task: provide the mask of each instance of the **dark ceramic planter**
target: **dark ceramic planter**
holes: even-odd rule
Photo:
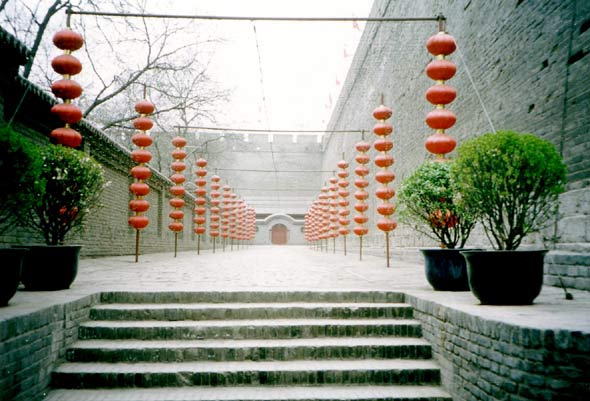
[[[20,281],[21,272],[21,268],[24,257],[28,250],[27,248],[0,248],[0,306],[6,306],[8,302],[15,294]]]
[[[21,281],[24,285],[26,290],[39,291],[47,291],[68,289],[73,282],[77,274],[79,255],[81,246],[77,245],[59,245],[55,246],[43,245],[31,245],[27,254],[24,260],[22,268]]]
[[[469,291],[469,287],[465,259],[460,253],[460,249],[427,248],[429,249],[420,249],[425,259],[425,272],[427,280],[434,290],[441,291]]]
[[[540,293],[542,288],[544,271],[544,257],[548,250],[537,250],[533,251],[461,251],[467,262],[467,270],[470,288],[472,292],[483,304],[494,305],[527,305],[532,304],[534,300]]]

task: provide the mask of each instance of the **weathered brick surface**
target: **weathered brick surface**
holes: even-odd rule
[[[78,327],[81,322],[87,320],[90,307],[98,302],[100,296],[96,294],[64,304],[55,305],[26,315],[0,320],[0,399],[5,400],[24,401],[39,400],[47,389],[49,385],[51,372],[58,362],[65,360],[65,350],[78,339]]]
[[[458,90],[458,98],[448,107],[457,114],[457,124],[447,132],[460,141],[493,130],[483,109],[483,103],[495,130],[506,129],[533,133],[552,142],[561,152],[568,167],[567,191],[560,197],[559,213],[546,230],[528,239],[529,246],[554,248],[547,260],[548,273],[546,283],[555,285],[558,273],[570,287],[590,289],[587,277],[588,265],[570,257],[567,264],[561,263],[562,255],[578,254],[582,259],[587,255],[590,236],[590,216],[588,212],[590,173],[590,158],[585,156],[590,146],[590,74],[588,44],[590,40],[590,2],[571,0],[520,1],[504,0],[491,2],[442,0],[408,1],[377,0],[371,14],[376,17],[407,17],[432,16],[442,13],[448,18],[448,30],[457,40],[458,50],[448,58],[458,66],[457,75],[448,82]],[[369,142],[374,140],[372,111],[379,103],[381,94],[385,95],[385,103],[393,108],[393,125],[395,188],[428,157],[423,142],[432,132],[424,122],[425,116],[433,107],[424,98],[425,90],[434,83],[424,73],[425,66],[432,58],[425,49],[425,41],[438,30],[435,22],[422,23],[368,23],[329,125],[329,129],[366,129]],[[326,140],[323,170],[333,169],[344,151],[347,160],[353,160],[354,144],[360,140],[360,134],[349,135],[333,134]],[[435,242],[418,235],[401,224],[393,234],[391,244],[395,247],[436,246]],[[370,252],[384,254],[384,235],[373,228],[376,220],[374,196],[370,201],[369,225],[372,229],[365,241]],[[468,245],[490,246],[485,237],[479,230],[471,238]],[[358,247],[356,238],[350,235],[351,249]],[[542,241],[555,236],[557,243]],[[470,81],[468,71],[473,79],[474,85]],[[373,185],[368,190],[373,193]]]
[[[443,306],[431,301],[408,296],[407,301],[415,307],[414,314],[422,324],[424,337],[432,345],[434,354],[442,367],[442,382],[456,401],[487,400],[581,400],[590,397],[590,361],[587,356],[590,349],[590,334],[581,332],[562,330],[546,330],[512,325],[487,319]]]

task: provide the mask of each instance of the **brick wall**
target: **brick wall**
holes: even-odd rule
[[[546,260],[546,284],[557,285],[561,274],[566,285],[573,288],[590,289],[590,209],[590,158],[585,156],[590,146],[590,48],[590,2],[575,0],[520,1],[516,0],[483,1],[425,0],[421,2],[376,0],[372,12],[372,16],[397,17],[434,16],[441,13],[448,17],[447,29],[457,40],[458,50],[448,58],[458,65],[457,75],[448,82],[458,90],[458,98],[449,106],[458,116],[457,124],[447,132],[460,141],[493,130],[507,129],[533,133],[552,142],[561,152],[568,167],[568,183],[566,192],[560,197],[559,211],[547,229],[538,235],[530,236],[528,246],[552,248]],[[393,125],[395,188],[427,158],[424,141],[432,132],[424,122],[425,116],[433,107],[424,98],[425,90],[434,83],[424,74],[424,68],[431,59],[425,48],[426,39],[438,31],[436,22],[406,23],[368,23],[329,125],[329,129],[367,129],[367,140],[374,141],[372,110],[379,104],[381,93],[385,98],[385,103],[393,108]],[[347,161],[354,158],[354,144],[360,140],[360,134],[351,135],[333,134],[326,140],[323,170],[333,169],[344,151]],[[393,234],[391,244],[395,247],[437,246],[435,242],[425,238],[401,225]],[[367,252],[384,254],[384,235],[373,228],[366,238]],[[490,246],[480,229],[475,231],[467,245]],[[370,203],[370,227],[375,225],[375,202],[373,198]],[[543,238],[556,238],[554,244]]]
[[[576,331],[530,328],[496,321],[471,314],[408,294],[405,300],[415,308],[414,315],[422,324],[424,338],[433,346],[433,353],[441,367],[443,385],[452,395],[455,401],[484,400],[488,401],[503,400],[548,400],[575,401],[586,399],[590,393],[590,361],[587,356],[590,349],[590,334]]]
[[[0,399],[15,401],[35,401],[43,399],[44,395],[48,390],[52,371],[59,362],[65,360],[65,351],[78,337],[78,324],[88,319],[89,309],[93,305],[99,302],[99,293],[89,296],[83,297],[64,304],[57,304],[29,313],[0,320]],[[48,300],[48,305],[54,301]]]

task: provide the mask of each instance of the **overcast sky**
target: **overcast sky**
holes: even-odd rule
[[[214,35],[224,39],[216,48],[210,70],[212,77],[232,90],[231,100],[225,117],[218,122],[219,126],[271,129],[325,129],[365,23],[339,22],[249,22],[222,21],[217,22],[203,22]],[[367,17],[370,11],[373,0],[213,0],[185,1],[171,1],[172,7],[165,12],[201,15],[317,17]],[[150,0],[147,5],[162,13],[161,2]]]

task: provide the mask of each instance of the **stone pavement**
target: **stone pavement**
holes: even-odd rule
[[[384,258],[368,255],[364,256],[363,261],[358,261],[358,255],[316,251],[303,246],[253,246],[249,248],[222,252],[218,249],[214,255],[210,250],[203,251],[198,256],[195,251],[179,253],[175,259],[171,253],[141,255],[139,263],[135,263],[132,255],[81,260],[78,276],[71,289],[66,291],[42,292],[18,291],[6,308],[0,308],[0,320],[33,312],[51,305],[64,303],[99,291],[283,291],[306,290],[315,291],[368,290],[398,291],[488,320],[541,329],[557,329],[590,333],[590,292],[570,290],[574,296],[574,301],[565,300],[561,288],[545,287],[533,306],[482,306],[470,292],[437,292],[432,290],[425,278],[422,265],[392,258],[392,268],[386,269]]]

